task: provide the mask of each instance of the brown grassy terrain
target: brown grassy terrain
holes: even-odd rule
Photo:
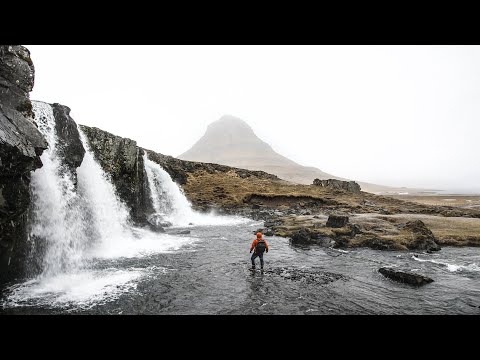
[[[212,206],[232,207],[245,206],[254,204],[277,208],[317,206],[329,210],[351,213],[373,213],[390,214],[411,213],[462,217],[480,217],[480,210],[459,208],[450,206],[430,206],[413,202],[409,202],[387,196],[381,196],[364,192],[354,193],[341,190],[336,190],[318,186],[293,184],[285,181],[260,178],[253,176],[247,178],[239,176],[235,171],[221,172],[209,172],[202,170],[188,173],[188,179],[183,188],[188,198],[197,206]]]
[[[363,192],[355,193],[342,190],[336,190],[318,186],[293,184],[285,181],[254,177],[243,177],[234,171],[222,172],[209,172],[201,170],[188,173],[188,180],[183,187],[187,196],[196,207],[203,208],[213,206],[227,208],[249,208],[272,209],[283,211],[284,216],[279,217],[276,225],[271,227],[275,235],[289,237],[301,229],[306,229],[317,235],[334,238],[349,238],[347,247],[365,246],[403,250],[410,248],[415,239],[411,231],[404,227],[407,222],[419,219],[430,229],[440,245],[471,246],[480,246],[480,211],[450,206],[436,206]],[[350,216],[350,224],[343,228],[331,228],[325,226],[328,216],[335,213],[344,214]],[[352,235],[352,225],[357,225],[358,233]]]
[[[410,221],[421,220],[431,230],[439,245],[470,246],[480,246],[480,219],[474,218],[451,217],[447,218],[439,216],[412,214],[391,215],[369,214],[357,214],[350,217],[350,224],[357,226],[361,232],[352,237],[347,246],[352,247],[366,246],[371,240],[378,240],[394,249],[401,250],[407,250],[414,239],[411,232],[401,226]],[[290,237],[296,232],[306,228],[312,233],[332,238],[351,234],[351,227],[334,228],[326,227],[327,215],[310,215],[308,216],[290,216],[281,218],[281,224],[273,227],[275,234],[279,236]]]
[[[388,195],[394,198],[407,201],[426,205],[435,206],[448,206],[470,208],[476,208],[480,209],[480,196],[456,195],[425,195],[421,196],[409,195]]]

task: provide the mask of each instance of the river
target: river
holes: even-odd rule
[[[171,235],[165,249],[148,245],[143,254],[92,260],[87,268],[76,273],[58,276],[45,282],[32,280],[15,284],[8,284],[2,291],[2,313],[7,314],[220,314],[304,314],[308,315],[331,314],[480,314],[480,256],[477,249],[444,247],[441,251],[432,254],[408,252],[381,251],[368,249],[336,250],[313,246],[303,247],[292,246],[287,239],[279,237],[266,237],[271,249],[265,256],[265,270],[249,271],[249,247],[254,238],[253,232],[263,223],[248,221],[234,225],[189,227],[190,235]],[[433,278],[435,282],[419,287],[395,282],[382,276],[377,270],[382,266],[397,266],[415,271]],[[163,233],[156,241],[162,241]]]

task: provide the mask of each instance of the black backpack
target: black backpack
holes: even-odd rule
[[[255,248],[256,253],[259,254],[263,254],[265,252],[266,248],[266,244],[264,240],[262,239],[259,239]]]

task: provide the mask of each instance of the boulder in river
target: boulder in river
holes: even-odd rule
[[[414,240],[409,243],[408,248],[412,250],[416,250],[437,251],[441,249],[436,240],[433,234],[429,228],[420,220],[416,220],[414,221],[410,221],[406,223],[403,229],[411,232]]]
[[[309,230],[305,228],[296,232],[291,236],[291,240],[292,244],[311,244],[312,242],[311,234]]]
[[[169,227],[173,225],[170,221],[166,220],[165,220],[163,216],[159,214],[154,214],[149,217],[148,218],[148,223],[154,227],[159,227],[163,228],[165,227]]]
[[[307,228],[303,228],[298,231],[292,234],[290,240],[293,246],[299,244],[304,245],[308,245],[312,244],[327,247],[333,246],[336,242],[331,238],[311,231]]]
[[[434,280],[426,276],[410,272],[386,267],[379,268],[380,273],[386,277],[396,281],[413,285],[420,286],[429,283],[433,282]]]
[[[192,232],[189,230],[182,230],[177,232],[174,234],[183,235],[189,234]]]
[[[330,215],[328,218],[326,225],[328,227],[336,228],[340,228],[346,226],[349,220],[348,216],[338,215]]]

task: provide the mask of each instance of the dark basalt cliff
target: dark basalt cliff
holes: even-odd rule
[[[80,138],[78,128],[76,123],[70,116],[70,108],[66,106],[57,103],[51,104],[55,120],[55,131],[58,140],[57,147],[57,151],[59,158],[63,160],[64,164],[76,178],[76,168],[81,165],[85,152],[82,142]]]
[[[148,181],[143,162],[143,150],[137,146],[136,141],[127,138],[123,138],[97,128],[80,125],[80,128],[86,136],[95,158],[99,163],[104,171],[108,174],[116,189],[118,195],[125,203],[128,207],[133,220],[138,223],[146,220],[145,215],[153,212],[151,202],[149,198]]]
[[[32,114],[32,106],[28,95],[34,85],[34,70],[29,51],[21,46],[0,45],[0,52],[0,278],[6,277],[15,267],[12,254],[14,250],[21,253],[21,247],[15,248],[16,243],[26,238],[26,219],[31,197],[30,190],[30,172],[42,166],[40,156],[47,147],[47,143],[35,124]]]

